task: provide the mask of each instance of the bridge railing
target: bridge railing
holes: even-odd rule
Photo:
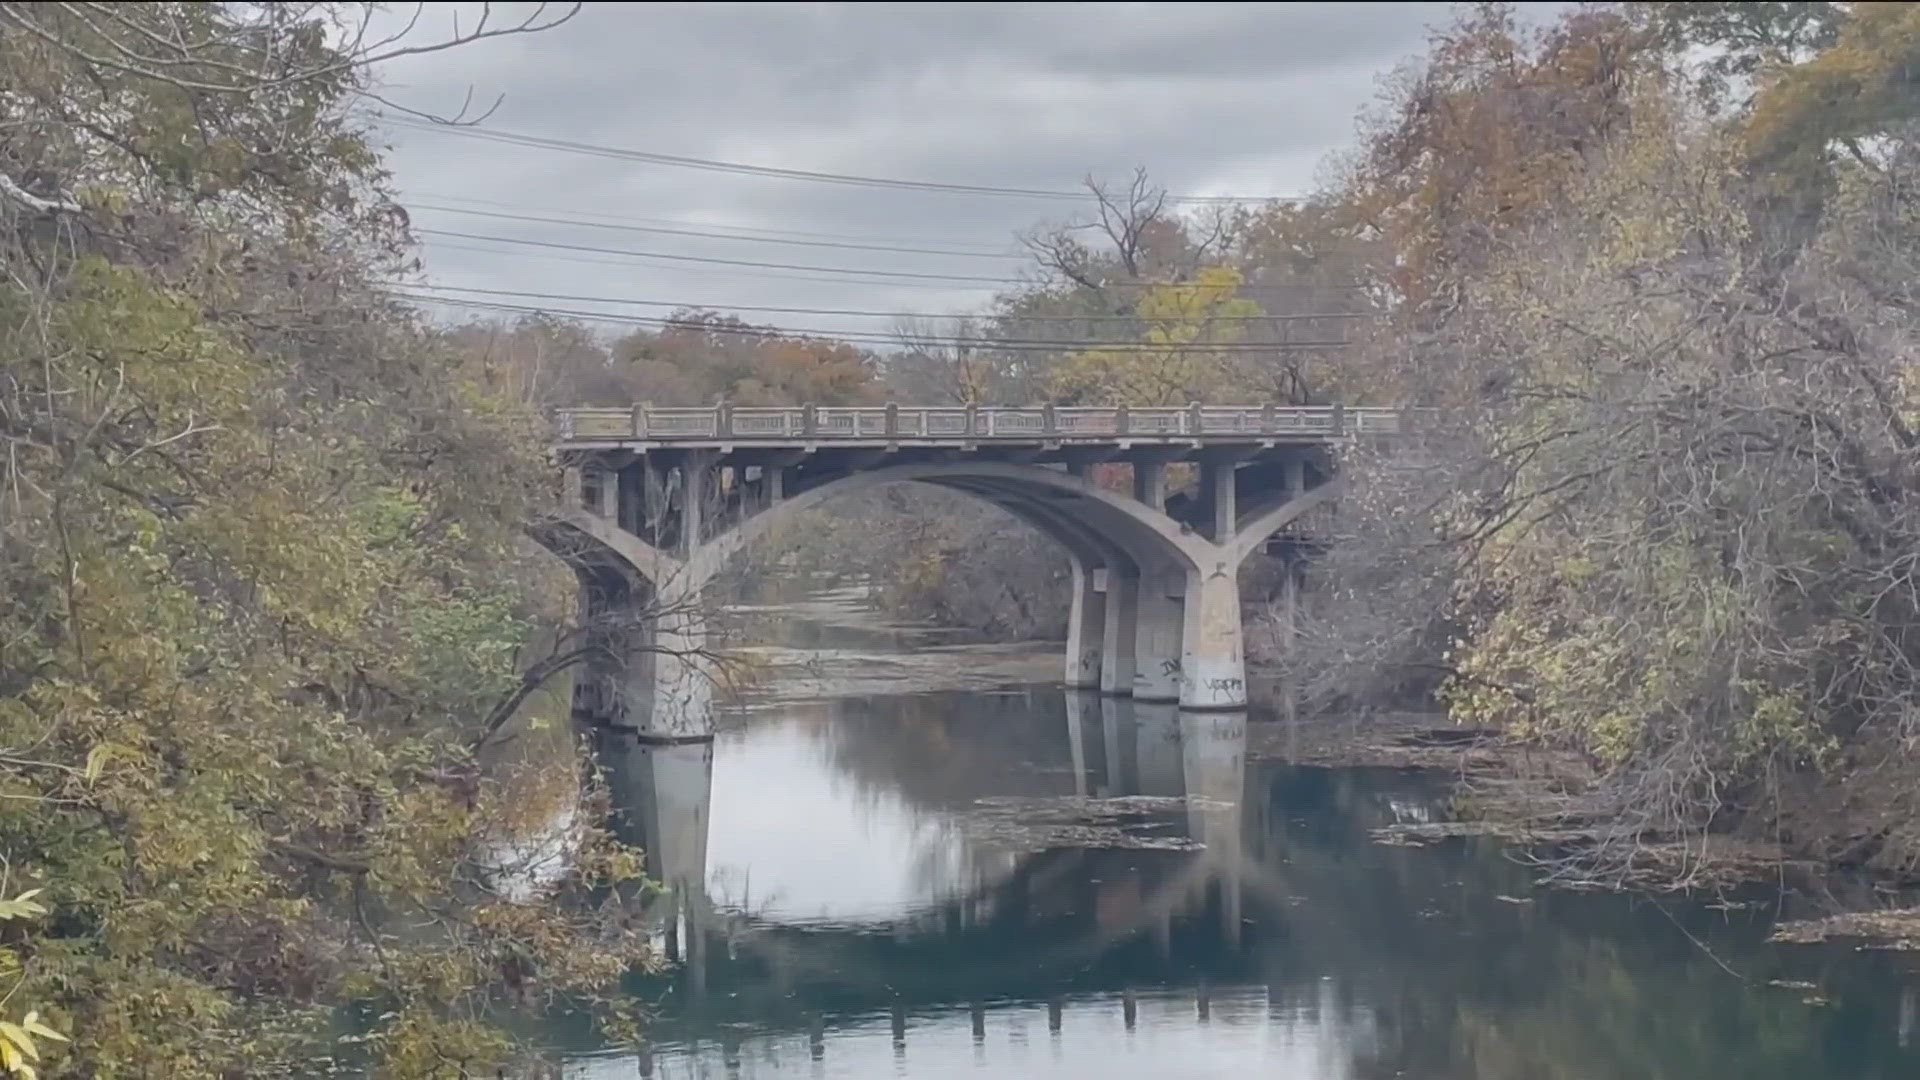
[[[1324,438],[1401,433],[1410,427],[1410,412],[1393,409],[1271,405],[1155,407],[912,407],[908,406],[658,407],[642,404],[627,408],[565,408],[557,416],[561,441],[603,441],[696,442],[732,439],[750,440],[869,441],[900,439],[952,439],[1195,438],[1211,436],[1303,436]]]

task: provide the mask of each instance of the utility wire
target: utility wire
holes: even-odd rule
[[[1351,344],[1343,340],[1260,343],[1239,342],[1211,344],[1193,343],[1155,344],[1123,341],[962,338],[913,335],[906,343],[893,336],[866,332],[845,333],[816,328],[739,325],[732,326],[655,317],[427,296],[396,292],[400,298],[458,308],[499,311],[508,313],[559,316],[617,324],[664,328],[676,328],[760,338],[810,338],[856,344],[968,346],[986,351],[1015,352],[1049,352],[1093,350],[1149,353],[1158,355],[1241,353],[1264,354],[1283,351],[1338,348]]]
[[[476,126],[452,126],[390,115],[384,121],[399,128],[515,145],[709,171],[865,187],[961,194],[1083,201],[1093,198],[1090,192],[924,181],[794,169],[667,154],[536,136]],[[1238,204],[1299,199],[1286,196],[1169,196],[1168,202],[1204,204]]]
[[[573,252],[620,255],[641,258],[756,268],[869,276],[887,278],[984,283],[1000,285],[1032,285],[1037,283],[1030,279],[947,274],[777,263],[753,260],[742,260],[571,244],[527,238],[497,236],[431,228],[414,229],[419,235],[518,245]],[[1147,288],[1166,283],[1152,282],[1118,281],[1104,284],[1108,288]],[[1358,289],[1364,286],[1349,283],[1340,285],[1301,285],[1299,289]]]
[[[855,250],[1006,260],[1016,260],[1023,257],[1013,254],[821,240],[788,238],[739,236],[703,230],[600,222],[526,214],[468,209],[428,204],[415,204],[409,209],[458,214],[501,220],[702,238]]]
[[[959,291],[991,291],[986,285],[962,286],[927,282],[903,281],[877,282],[868,278],[838,277],[765,270],[733,269],[705,266],[684,266],[679,272],[718,274],[733,278],[754,278],[786,282],[803,281],[836,284],[856,284],[869,287],[884,284],[888,290],[909,289],[932,290],[948,293]],[[435,250],[454,250],[512,257],[519,259],[535,258],[576,264],[619,267],[631,270],[640,265],[630,259],[602,258],[586,255],[546,251],[513,251],[464,243],[453,240],[443,240],[433,245]]]
[[[884,236],[782,229],[761,226],[727,225],[681,218],[661,218],[618,213],[601,210],[583,211],[577,207],[558,209],[547,207],[532,207],[520,203],[433,192],[417,192],[410,196],[431,202],[467,204],[523,213],[562,214],[588,213],[594,218],[610,221],[684,228],[727,230],[727,234],[753,234],[860,242],[891,242],[929,246],[970,246],[976,254],[994,254],[999,252],[968,244],[956,245],[948,238]]]
[[[959,318],[1018,323],[1088,323],[1111,322],[1140,323],[1158,321],[1135,315],[1094,314],[1061,316],[1008,314],[975,316],[913,312],[683,302],[526,291],[425,283],[393,283],[404,288],[539,300],[551,300],[675,309],[843,316],[936,321]],[[1373,312],[1312,312],[1299,313],[1209,317],[1208,322],[1275,323],[1337,319],[1346,320],[1372,318]]]
[[[734,266],[927,280],[1005,284],[1020,284],[1021,279],[917,272],[868,270],[858,268],[776,263],[752,260],[743,260],[570,244],[526,238],[505,237],[430,228],[414,230],[421,235],[512,244],[568,251],[620,255],[663,260]]]

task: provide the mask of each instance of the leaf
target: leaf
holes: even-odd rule
[[[37,888],[23,893],[11,900],[0,900],[0,920],[31,918],[46,914],[48,909],[31,899],[43,890]]]
[[[0,1021],[0,1037],[18,1047],[25,1056],[35,1060],[39,1059],[39,1052],[30,1035],[18,1025],[5,1021]]]
[[[29,1011],[23,1019],[20,1026],[32,1034],[62,1042],[69,1041],[67,1037],[43,1023],[39,1020],[37,1011]]]

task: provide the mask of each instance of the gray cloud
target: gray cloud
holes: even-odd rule
[[[1446,19],[1448,4],[1108,4],[708,5],[591,3],[575,21],[540,36],[504,39],[396,62],[382,73],[391,98],[416,108],[452,111],[471,85],[480,99],[506,98],[487,126],[550,138],[799,169],[1001,186],[1070,189],[1085,175],[1118,179],[1138,165],[1176,193],[1285,194],[1307,191],[1324,156],[1351,141],[1356,112],[1373,97],[1378,76],[1423,47],[1428,28]],[[1011,250],[1017,229],[1072,215],[1076,206],[1056,202],[871,189],[713,173],[492,144],[448,134],[393,130],[390,166],[410,202],[465,198],[476,208],[656,219],[875,238],[884,242]],[[452,285],[708,303],[950,311],[980,305],[993,288],[815,281],[775,272],[620,260],[578,261],[524,249],[486,255],[459,241],[429,240],[424,251],[431,279]],[[494,221],[420,210],[415,224],[474,233],[728,258],[936,273],[1017,275],[1022,262],[841,251]],[[841,330],[886,330],[885,323],[796,315],[776,322]],[[452,5],[431,5],[443,31]]]

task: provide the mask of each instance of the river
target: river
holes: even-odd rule
[[[1417,770],[1307,767],[1245,758],[1247,717],[1190,715],[1030,683],[1046,653],[943,645],[933,652],[910,634],[843,631],[778,654],[774,679],[729,718],[715,744],[656,749],[629,779],[654,873],[675,888],[677,913],[658,933],[675,971],[634,984],[655,1014],[644,1051],[604,1049],[586,1031],[555,1030],[572,1080],[793,1077],[1299,1078],[1303,1080],[1534,1080],[1910,1078],[1920,1074],[1920,966],[1907,954],[1765,943],[1779,897],[1764,890],[1711,898],[1536,890],[1530,870],[1491,840],[1385,847],[1371,829],[1447,815],[1449,778]]]

